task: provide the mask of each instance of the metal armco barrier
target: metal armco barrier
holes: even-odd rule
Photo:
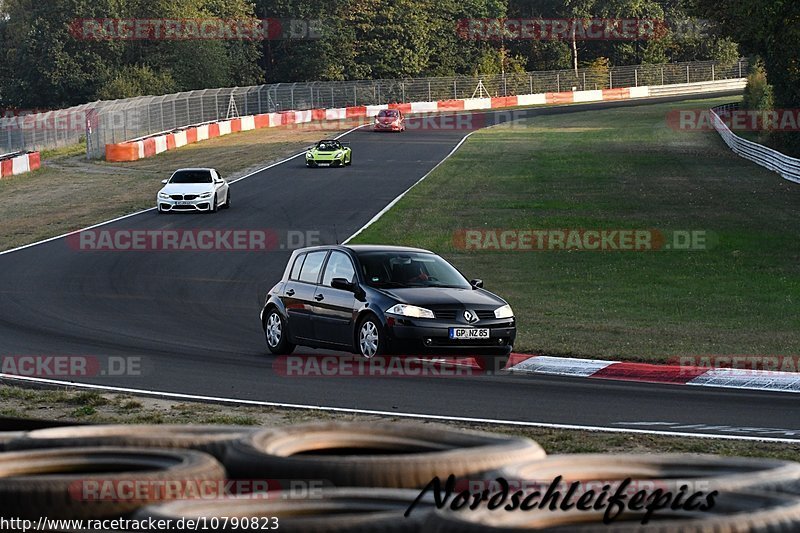
[[[793,158],[760,144],[745,139],[733,133],[718,114],[722,112],[738,109],[738,104],[731,104],[723,106],[715,107],[711,111],[713,126],[731,150],[740,156],[768,169],[779,173],[783,178],[796,183],[800,183],[800,159]]]
[[[105,155],[105,146],[197,124],[262,114],[327,108],[331,109],[392,103],[423,102],[480,98],[499,98],[520,95],[582,91],[587,92],[632,87],[672,85],[743,78],[748,72],[747,62],[742,60],[730,64],[708,61],[579,69],[577,73],[571,70],[547,71],[476,76],[286,83],[244,87],[199,90],[161,96],[148,96],[112,101],[99,101],[61,110],[12,116],[0,115],[0,152],[54,148],[76,144],[86,139],[88,157],[99,158]]]

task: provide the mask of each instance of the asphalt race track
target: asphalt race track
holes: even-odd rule
[[[320,378],[282,376],[273,369],[274,358],[267,353],[258,315],[266,291],[280,278],[289,252],[285,249],[251,252],[79,251],[64,238],[0,255],[0,355],[48,355],[141,356],[142,376],[99,375],[81,380],[99,385],[222,398],[412,414],[522,422],[800,440],[800,418],[796,395],[541,376],[417,377],[395,378],[368,377]],[[233,208],[213,214],[158,214],[152,210],[105,225],[100,229],[270,229],[282,236],[287,230],[319,232],[321,244],[345,240],[452,151],[467,130],[415,128],[412,120],[407,133],[394,135],[358,130],[346,136],[353,149],[353,166],[341,169],[306,169],[302,157],[268,168],[231,186]],[[525,110],[529,116],[644,104],[636,101]],[[492,122],[479,115],[473,125]]]

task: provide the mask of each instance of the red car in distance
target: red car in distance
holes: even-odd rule
[[[382,109],[376,117],[374,125],[374,131],[405,131],[405,119],[400,111],[396,109]]]

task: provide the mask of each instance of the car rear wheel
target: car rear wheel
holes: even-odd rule
[[[385,350],[385,341],[381,326],[377,319],[373,316],[366,316],[360,323],[358,329],[357,338],[358,352],[363,356],[367,358],[371,358],[377,355],[383,354]]]
[[[288,332],[286,322],[274,307],[269,313],[266,321],[264,325],[265,334],[268,348],[273,354],[289,354],[294,350],[295,346],[288,341]]]

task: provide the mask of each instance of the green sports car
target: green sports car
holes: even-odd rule
[[[351,153],[351,148],[336,140],[321,140],[314,146],[308,149],[305,155],[306,163],[308,167],[346,166],[351,164],[352,160]]]

